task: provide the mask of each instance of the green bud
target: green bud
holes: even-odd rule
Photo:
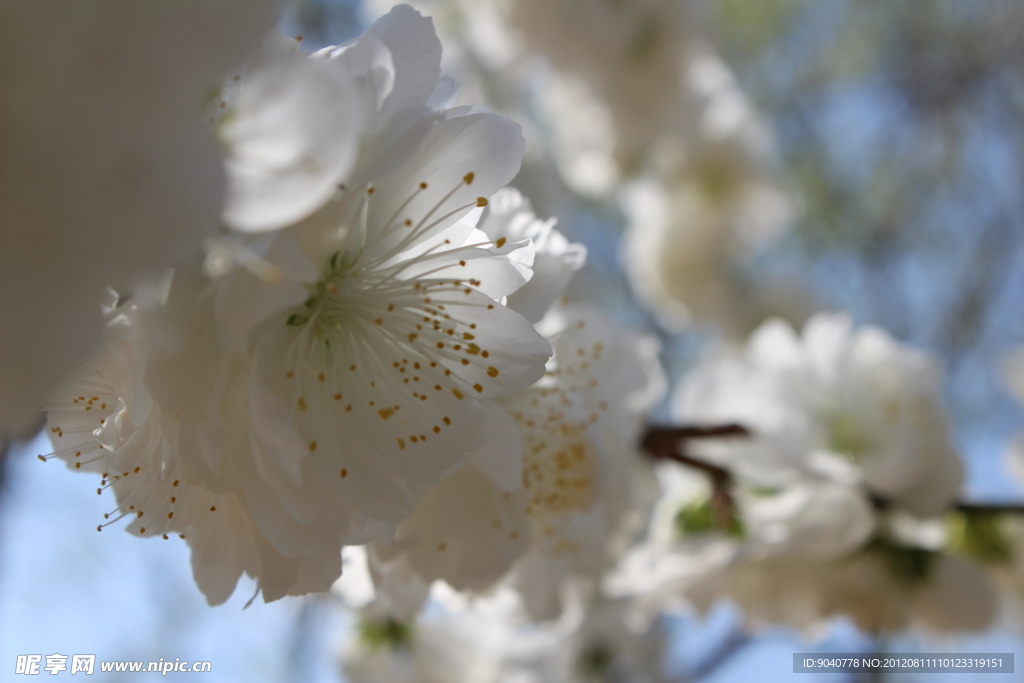
[[[684,536],[719,531],[724,531],[728,537],[739,539],[744,538],[745,533],[742,522],[733,510],[730,514],[726,528],[722,529],[720,522],[712,509],[710,499],[699,502],[691,503],[680,510],[674,518],[675,526],[679,534]]]
[[[411,625],[391,618],[378,621],[364,621],[360,623],[358,629],[361,640],[374,649],[407,649],[411,646],[413,630]]]

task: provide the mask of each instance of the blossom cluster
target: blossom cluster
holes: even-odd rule
[[[39,68],[97,93],[75,120],[94,129],[73,145],[47,138],[55,122],[32,115],[61,91],[24,77],[5,80],[0,139],[18,140],[0,159],[0,220],[39,229],[14,234],[21,251],[0,251],[0,314],[27,321],[41,298],[65,305],[23,335],[0,331],[0,437],[27,433],[47,393],[45,430],[55,459],[94,478],[109,508],[95,527],[188,543],[196,583],[211,606],[224,603],[247,574],[264,600],[332,591],[360,616],[342,665],[352,681],[662,681],[663,613],[733,601],[752,626],[786,624],[810,633],[839,616],[874,634],[918,626],[941,632],[983,628],[996,618],[996,579],[1019,590],[1024,527],[961,504],[965,470],[947,425],[939,359],[841,313],[816,313],[799,329],[751,305],[752,288],[730,277],[728,265],[778,237],[799,205],[771,176],[771,135],[679,3],[656,0],[579,8],[579,0],[448,3],[459,9],[438,27],[460,47],[448,55],[473,96],[525,121],[523,126],[480,105],[459,105],[463,87],[442,74],[442,48],[432,20],[406,4],[391,8],[354,40],[308,53],[301,40],[270,30],[275,4],[217,1],[207,18],[246,16],[231,29],[153,10],[146,31],[91,7],[46,28],[66,39]],[[724,334],[668,393],[654,338],[622,329],[580,290],[588,250],[538,215],[556,191],[610,200],[624,216],[623,263],[638,298],[669,333],[693,321],[716,322]],[[185,25],[222,49],[184,63],[143,60],[138,33],[158,42]],[[648,423],[658,407],[684,429],[653,439]],[[0,28],[40,21],[30,9],[2,9]],[[1008,384],[1024,399],[1020,357],[1005,362]],[[28,281],[40,298],[13,296],[7,278]],[[1019,439],[1007,456],[1024,473]],[[69,176],[47,189],[41,173]],[[57,243],[69,253],[43,257]],[[527,88],[540,71],[544,89]]]

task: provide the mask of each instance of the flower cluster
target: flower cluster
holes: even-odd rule
[[[684,598],[706,608],[716,597],[727,596],[742,606],[753,623],[787,623],[802,628],[815,627],[831,616],[846,615],[869,632],[897,630],[917,620],[939,630],[977,629],[992,621],[996,596],[979,565],[944,551],[947,541],[942,519],[958,501],[964,468],[950,442],[942,406],[936,359],[899,343],[878,328],[854,329],[847,316],[823,314],[813,317],[799,336],[786,322],[768,321],[755,332],[744,350],[714,353],[691,374],[674,399],[675,414],[689,424],[742,424],[750,434],[692,445],[687,451],[702,461],[731,473],[727,492],[690,473],[662,472],[665,493],[648,544],[638,549],[612,583],[613,591],[625,592],[648,576],[641,614],[654,606],[658,595],[668,601]],[[700,561],[680,564],[678,553],[693,553]]]
[[[1024,525],[961,501],[965,469],[947,424],[939,359],[842,314],[803,315],[813,302],[787,296],[781,307],[808,321],[801,328],[763,314],[778,295],[734,274],[732,266],[780,236],[799,204],[770,173],[773,143],[765,125],[679,2],[421,0],[420,7],[444,7],[438,29],[460,41],[448,57],[475,98],[524,118],[526,128],[482,106],[458,105],[463,86],[442,75],[442,49],[432,20],[406,4],[391,8],[356,39],[309,53],[300,39],[268,31],[276,4],[213,0],[202,22],[188,12],[149,9],[143,29],[90,2],[49,24],[28,8],[0,9],[0,34],[21,53],[45,30],[62,39],[40,61],[42,80],[1,63],[0,141],[0,221],[29,228],[12,234],[21,250],[0,250],[0,315],[26,320],[42,298],[61,307],[27,331],[0,330],[0,441],[30,429],[45,395],[51,458],[94,477],[109,509],[95,528],[125,526],[133,536],[185,539],[196,583],[211,605],[224,603],[247,574],[265,600],[330,591],[358,613],[359,627],[346,647],[343,668],[352,681],[663,681],[664,613],[680,608],[705,612],[723,599],[740,606],[750,627],[783,623],[808,633],[839,616],[874,634],[919,626],[943,632],[982,628],[993,621],[997,602],[992,576],[1019,591],[1024,559]],[[715,322],[721,331],[669,394],[655,338],[623,329],[593,301],[607,254],[574,241],[587,233],[544,216],[557,196],[617,215],[624,229],[616,247],[630,308],[646,306],[667,340],[691,321]],[[178,63],[145,48],[182,37],[219,46]],[[1020,352],[1004,363],[1008,386],[1024,400]],[[65,102],[38,108],[40,98],[72,100],[83,109],[64,127]],[[1024,473],[1021,438],[1008,448],[1010,468]],[[650,426],[651,414],[671,417],[672,426]],[[29,298],[7,280],[29,283]]]
[[[47,427],[58,457],[74,467],[97,472],[118,499],[109,520],[131,517],[130,531],[145,536],[182,535],[192,547],[195,577],[211,604],[227,599],[243,571],[255,577],[266,600],[328,588],[340,573],[340,546],[389,539],[428,489],[463,466],[477,438],[495,428],[487,426],[488,403],[525,389],[542,376],[551,345],[503,301],[531,278],[534,247],[516,234],[490,236],[475,227],[490,196],[516,174],[523,151],[518,125],[490,113],[450,106],[456,91],[439,73],[440,47],[428,19],[399,6],[353,42],[306,56],[295,41],[272,35],[225,90],[212,117],[225,144],[228,178],[227,231],[210,241],[207,255],[182,261],[164,282],[141,288],[111,305],[105,338],[94,360],[83,365],[51,404]]]

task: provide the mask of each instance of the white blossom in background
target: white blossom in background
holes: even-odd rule
[[[553,162],[565,183],[577,193],[601,198],[613,194],[622,178],[634,175],[647,165],[653,152],[668,143],[675,148],[691,114],[693,102],[683,76],[691,41],[688,12],[682,4],[662,1],[631,3],[598,2],[582,3],[577,0],[494,2],[419,0],[415,5],[437,17],[442,35],[461,47],[448,65],[469,87],[495,109],[521,120],[540,119],[528,138],[528,155],[544,164]],[[373,3],[376,9],[385,9],[386,3]]]
[[[623,177],[615,156],[617,140],[612,115],[605,103],[596,97],[584,81],[574,74],[553,71],[539,78],[545,85],[538,93],[536,105],[550,125],[550,153],[561,177],[572,190],[585,196],[600,197],[610,194]]]
[[[744,333],[743,320],[759,316],[758,301],[774,307],[783,296],[743,282],[737,271],[741,260],[781,236],[797,213],[793,198],[772,177],[770,166],[773,144],[764,122],[758,117],[725,64],[707,49],[692,48],[686,63],[685,78],[696,114],[678,140],[659,149],[655,164],[659,171],[631,185],[623,192],[623,206],[629,223],[624,264],[635,291],[668,329],[677,330],[692,320],[715,322],[733,337]],[[798,304],[794,314],[803,312]]]
[[[89,406],[75,403],[79,389],[67,389],[55,401],[49,429],[58,456],[73,463],[62,434],[82,433],[104,446],[99,462],[116,462],[112,480],[120,514],[138,515],[129,531],[155,536],[187,526],[186,538],[203,538],[192,546],[195,577],[211,603],[225,600],[243,571],[255,576],[266,600],[328,588],[341,571],[340,545],[388,539],[428,487],[462,467],[483,426],[484,402],[525,389],[542,375],[551,347],[527,320],[501,303],[532,277],[533,250],[528,241],[492,240],[474,227],[489,197],[517,173],[523,141],[516,123],[471,108],[437,109],[453,97],[452,83],[437,78],[440,51],[430,20],[400,6],[353,42],[308,58],[284,49],[288,69],[333,67],[346,77],[364,115],[348,182],[335,185],[321,208],[285,206],[288,193],[266,194],[301,224],[259,235],[229,233],[214,241],[204,264],[177,268],[165,292],[136,297],[129,375],[109,390],[108,409],[120,402],[139,419],[124,424],[116,443],[104,445]],[[236,82],[220,126],[240,121],[266,113],[264,103],[243,93],[279,64],[268,58]],[[316,149],[298,128],[297,137],[267,140],[288,164],[261,176],[257,184],[296,183],[291,151]],[[318,104],[309,87],[282,90],[254,88],[265,97],[291,95],[303,102],[280,104],[287,112]],[[236,135],[238,162],[253,163],[262,135]],[[385,133],[396,126],[408,132],[397,140]],[[224,533],[242,549],[228,552]],[[175,495],[180,487],[194,492],[189,497]],[[251,164],[257,172],[275,168]]]
[[[727,599],[740,607],[751,629],[787,625],[816,637],[823,634],[832,618],[845,617],[867,632],[893,632],[917,626],[939,634],[984,629],[996,616],[997,599],[993,584],[978,562],[943,550],[946,540],[940,520],[921,522],[908,516],[891,515],[878,526],[871,508],[847,488],[831,484],[801,487],[758,500],[765,495],[738,490],[739,501],[724,527],[715,515],[711,488],[700,474],[665,467],[660,473],[665,492],[656,509],[650,540],[631,551],[604,584],[609,594],[632,600],[625,619],[637,629],[647,625],[660,613],[694,610],[705,615],[712,606]]]
[[[963,515],[953,527],[956,539],[962,550],[985,563],[1001,586],[1018,595],[1024,594],[1024,521],[1019,514],[1011,513],[1003,515],[992,514],[981,516]],[[1000,360],[998,368],[1003,385],[1018,403],[1024,405],[1024,348],[1017,347],[1004,354]],[[1018,487],[1024,487],[1024,433],[1015,433],[1004,447],[1002,457],[1004,470]]]
[[[941,520],[920,521],[908,515],[888,515],[873,538],[857,552],[826,561],[803,561],[796,555],[779,554],[741,564],[724,579],[724,592],[742,608],[748,622],[757,626],[787,624],[807,632],[822,632],[829,618],[846,617],[867,633],[889,633],[916,627],[938,634],[981,630],[991,625],[997,613],[997,594],[987,572],[975,561],[944,550],[947,540]]]
[[[202,111],[226,74],[242,62],[277,19],[278,1],[142,2],[126,7],[90,0],[72,3],[43,0],[29,3],[5,2],[0,9],[0,43],[5,47],[0,66],[0,136],[4,141],[0,162],[0,222],[6,244],[0,252],[0,313],[7,322],[0,333],[0,440],[37,427],[46,397],[81,360],[90,354],[102,327],[100,308],[106,286],[129,288],[193,251],[216,229],[226,182],[217,143]]]
[[[507,648],[500,680],[517,683],[542,683],[548,681],[571,683],[586,683],[592,681],[628,681],[636,683],[665,683],[672,680],[664,671],[667,633],[658,625],[636,631],[626,625],[625,613],[628,606],[624,600],[611,601],[598,598],[580,605],[576,603],[557,620],[523,632]]]
[[[500,680],[499,671],[502,655],[514,633],[506,623],[469,612],[441,615],[402,623],[364,609],[360,616],[362,623],[342,653],[343,669],[346,679],[355,683],[481,683]]]
[[[690,94],[679,85],[693,36],[687,9],[683,4],[666,0],[623,3],[604,1],[559,0],[552,2],[519,0],[509,3],[494,3],[526,50],[542,53],[556,70],[579,78],[608,112],[613,125],[614,160],[623,176],[635,173],[652,151],[676,136],[675,128],[691,114]],[[568,128],[576,124],[573,116],[554,121],[555,126]]]
[[[622,617],[626,602],[597,599],[586,603],[573,595],[568,608],[557,620],[539,624],[533,623],[518,609],[516,598],[504,590],[486,598],[467,601],[452,593],[438,593],[439,600],[432,613],[402,622],[382,615],[371,608],[360,612],[361,626],[343,647],[342,659],[345,676],[352,681],[443,681],[482,683],[537,683],[551,681],[571,683],[600,680],[630,681],[654,683],[668,680],[662,670],[666,635],[660,626],[634,632],[625,626]]]
[[[710,480],[705,475],[673,463],[660,463],[656,469],[660,495],[654,504],[647,536],[629,550],[614,569],[604,578],[603,589],[609,597],[630,599],[629,606],[623,617],[635,630],[649,627],[659,615],[695,610],[705,614],[721,596],[720,578],[743,558],[743,529],[736,514],[730,515],[727,528],[721,528],[711,501],[713,492]]]
[[[753,437],[694,444],[696,454],[729,467],[743,486],[779,489],[802,480],[857,484],[865,495],[922,518],[939,515],[948,510],[958,498],[963,478],[963,464],[951,443],[941,395],[941,372],[937,361],[928,354],[897,342],[881,329],[868,326],[856,329],[846,315],[820,314],[808,321],[800,335],[784,321],[767,321],[753,334],[744,351],[711,356],[691,374],[675,397],[674,416],[685,423],[740,423],[753,432]]]
[[[799,334],[780,320],[763,324],[742,352],[722,352],[699,365],[676,394],[674,412],[683,424],[742,424],[751,436],[690,441],[687,454],[728,469],[733,481],[718,490],[700,473],[681,473],[664,465],[662,499],[656,508],[649,541],[634,550],[605,585],[612,594],[635,598],[631,617],[642,623],[659,610],[688,607],[705,612],[716,600],[729,599],[739,605],[752,626],[784,624],[815,633],[831,618],[845,615],[866,631],[893,631],[916,625],[943,632],[984,629],[995,616],[995,592],[983,570],[971,560],[943,551],[947,543],[940,517],[951,509],[958,495],[964,469],[949,441],[941,401],[938,363],[923,353],[900,344],[877,328],[854,329],[846,315],[818,315]]]
[[[835,562],[805,563],[781,558],[776,562],[741,565],[727,577],[727,593],[743,610],[748,622],[758,627],[785,624],[812,633],[822,633],[828,618],[845,617],[867,633],[890,633],[917,626],[935,633],[982,630],[991,624],[996,612],[997,598],[988,577],[979,566],[961,557],[942,553],[926,556],[864,552]],[[913,574],[915,562],[928,566],[924,577]]]

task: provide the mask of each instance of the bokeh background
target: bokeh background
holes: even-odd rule
[[[1007,392],[999,376],[999,357],[1024,341],[1024,6],[1008,0],[708,0],[686,4],[695,27],[726,63],[773,136],[772,175],[798,203],[791,226],[780,238],[736,256],[727,275],[750,304],[738,325],[747,331],[774,314],[800,323],[816,310],[848,310],[857,322],[881,325],[896,337],[939,354],[946,364],[948,405],[955,439],[968,465],[967,501],[1023,503],[1024,489],[1005,470],[1001,455],[1008,440],[1024,426],[1024,413]],[[214,681],[339,681],[338,650],[352,623],[338,599],[328,596],[245,606],[255,587],[244,581],[228,604],[210,610],[192,583],[187,550],[181,542],[131,538],[115,528],[94,532],[106,504],[87,479],[34,457],[50,449],[41,438],[14,446],[4,465],[0,503],[0,667],[10,679],[17,654],[97,654],[99,659],[165,659],[212,660]],[[843,674],[791,674],[792,652],[1024,652],[1023,613],[1013,596],[1006,598],[998,624],[983,634],[939,639],[915,632],[879,641],[839,619],[814,640],[782,628],[748,634],[735,608],[722,604],[704,618],[693,615],[671,619],[672,645],[665,665],[679,681],[841,681]],[[574,296],[596,299],[620,322],[660,336],[667,373],[677,380],[722,330],[699,321],[679,333],[663,330],[633,296],[624,271],[622,237],[626,219],[620,204],[576,192],[549,170],[543,187],[528,179],[520,183],[542,216],[557,215],[561,231],[590,249],[589,265],[574,283]],[[299,0],[291,4],[281,27],[313,48],[342,42],[358,34],[380,8],[354,0]],[[1017,661],[1018,675],[985,675],[985,681],[1024,680],[1024,662]],[[931,675],[886,675],[884,681],[929,680]],[[973,680],[971,676],[944,674],[942,680]]]

